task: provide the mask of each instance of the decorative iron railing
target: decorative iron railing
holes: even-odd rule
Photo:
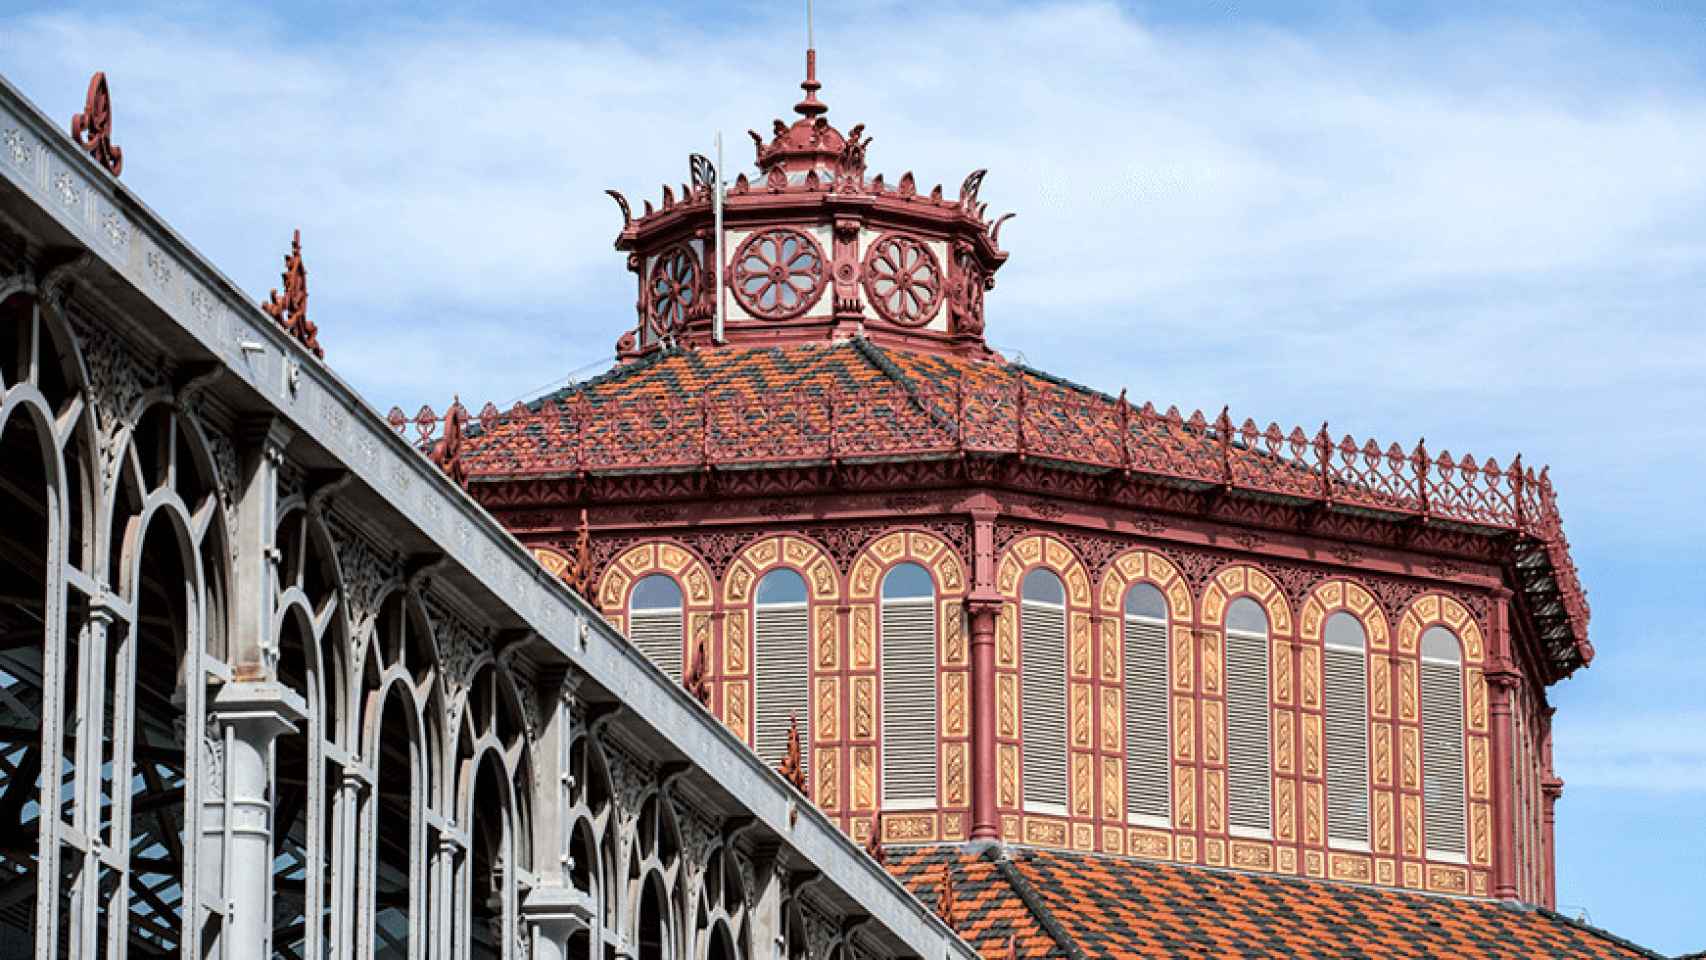
[[[465,465],[470,477],[751,467],[973,455],[1009,454],[1085,469],[1110,470],[1401,515],[1508,529],[1549,542],[1562,534],[1549,470],[1527,467],[1519,454],[1508,464],[1429,450],[1421,441],[1411,449],[1343,436],[1335,441],[1326,424],[1314,432],[1234,421],[1226,409],[1215,417],[1131,404],[1124,399],[1015,380],[968,379],[950,385],[860,384],[856,390],[813,386],[755,394],[731,390],[707,392],[690,401],[652,394],[591,397],[578,393],[501,410],[488,403],[476,416],[458,403],[451,408],[463,423]],[[413,429],[417,446],[430,451],[441,443],[445,414],[424,405],[412,419],[394,407],[387,419],[401,434]]]

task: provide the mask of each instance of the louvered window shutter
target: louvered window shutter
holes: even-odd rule
[[[1065,814],[1068,799],[1067,765],[1066,613],[1063,605],[1026,600],[1021,602],[1022,654],[1022,765],[1024,804],[1049,812]]]
[[[882,779],[883,807],[890,809],[929,808],[935,805],[937,778],[937,688],[935,599],[927,597],[884,600],[881,609],[881,667]]]
[[[1458,663],[1436,661],[1424,658],[1420,668],[1423,752],[1424,807],[1426,846],[1430,855],[1443,854],[1460,858],[1466,854],[1464,732],[1461,667]]]
[[[1327,826],[1329,840],[1365,845],[1369,842],[1368,742],[1366,659],[1364,651],[1329,646],[1325,649],[1323,662],[1325,709]]]
[[[1128,814],[1133,821],[1168,822],[1170,815],[1170,721],[1168,671],[1168,630],[1166,620],[1127,614],[1124,620],[1124,699],[1127,751],[1126,784]]]
[[[755,672],[754,749],[771,766],[779,764],[786,753],[791,716],[797,717],[800,734],[803,768],[809,771],[810,725],[808,664],[809,660],[809,609],[806,603],[759,604],[754,611],[754,668]]]
[[[1269,654],[1267,634],[1229,630],[1226,634],[1226,730],[1228,767],[1227,782],[1228,817],[1231,827],[1247,832],[1266,833],[1271,831],[1271,804],[1269,684]]]
[[[629,616],[629,637],[637,647],[673,680],[680,681],[683,673],[683,614],[680,608],[635,610]]]

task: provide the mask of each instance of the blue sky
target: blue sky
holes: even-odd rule
[[[1020,215],[1002,234],[1012,256],[988,302],[990,340],[1034,365],[1139,398],[1354,434],[1551,465],[1592,607],[1596,664],[1557,687],[1560,908],[1663,952],[1706,949],[1706,511],[1699,498],[1706,469],[1706,6],[1696,2],[1294,3],[1203,0],[1189,3],[818,4],[817,37],[831,120],[868,123],[873,170],[955,186],[972,167],[990,168],[982,196]],[[302,227],[312,306],[330,362],[382,408],[463,397],[503,404],[603,366],[633,307],[632,282],[610,244],[621,220],[604,187],[651,199],[723,130],[732,170],[750,164],[745,129],[763,129],[797,99],[803,24],[777,3],[688,8],[642,2],[500,16],[471,4],[298,2],[273,8],[189,3],[113,6],[13,1],[0,16],[0,71],[55,118],[77,111],[91,70],[109,72],[128,183],[258,299],[274,284],[291,228]]]

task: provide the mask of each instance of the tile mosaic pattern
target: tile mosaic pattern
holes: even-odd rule
[[[885,348],[857,339],[763,348],[661,351],[530,403],[525,417],[505,412],[470,430],[463,456],[470,475],[490,475],[602,468],[696,466],[706,459],[751,464],[823,459],[833,450],[838,456],[947,454],[956,451],[956,408],[963,406],[971,422],[963,442],[972,447],[1011,449],[1016,440],[1014,399],[1022,381],[1028,407],[1025,432],[1039,454],[1045,445],[1119,459],[1118,438],[1106,429],[1113,398],[1015,364]],[[1211,440],[1181,428],[1178,440],[1206,457],[1219,455]]]
[[[1005,957],[1010,934],[1024,958],[1329,958],[1485,958],[1489,960],[1617,960],[1658,958],[1657,954],[1550,911],[1490,901],[1427,895],[1326,881],[1185,866],[1111,856],[1011,847],[1006,861],[956,845],[890,849],[887,867],[929,906],[937,904],[944,870],[953,870],[958,930],[987,957]]]

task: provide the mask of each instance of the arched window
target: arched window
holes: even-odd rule
[[[393,683],[385,694],[376,744],[377,782],[370,808],[372,812],[368,825],[374,856],[370,905],[372,954],[376,959],[412,956],[411,941],[425,925],[416,914],[424,895],[420,883],[423,875],[419,801],[425,788],[419,764],[419,751],[410,715],[413,709],[401,681]]]
[[[810,658],[809,617],[806,583],[798,572],[781,567],[763,576],[757,587],[753,626],[755,683],[754,726],[754,749],[767,762],[775,766],[786,755],[790,722],[797,718],[800,734],[802,766],[809,772],[809,681],[805,675]]]
[[[1423,777],[1426,848],[1429,856],[1461,860],[1466,854],[1464,730],[1464,712],[1462,696],[1462,651],[1458,638],[1447,628],[1435,625],[1424,632],[1421,641],[1420,688],[1423,750]]]
[[[1023,796],[1026,808],[1064,815],[1068,801],[1068,776],[1066,649],[1067,643],[1065,597],[1062,583],[1054,572],[1041,568],[1031,571],[1023,582],[1020,614],[1022,667],[1021,671]]]
[[[937,782],[937,650],[934,582],[927,570],[915,563],[901,563],[891,569],[882,582],[881,649],[882,792],[884,809],[914,809],[934,807]]]
[[[665,574],[652,574],[635,583],[629,602],[629,636],[634,645],[670,677],[678,682],[682,679],[684,638],[683,595],[677,581]]]
[[[1323,666],[1327,824],[1329,842],[1365,848],[1369,842],[1367,639],[1362,623],[1353,615],[1340,611],[1328,618],[1324,631]]]
[[[1168,611],[1166,599],[1158,588],[1148,583],[1137,583],[1127,592],[1124,611],[1123,642],[1126,755],[1126,789],[1128,817],[1134,822],[1167,825],[1170,813],[1170,741]]]
[[[1254,600],[1243,596],[1232,603],[1227,612],[1225,685],[1226,691],[1227,795],[1231,831],[1265,836],[1271,833],[1271,800],[1268,617]]]

